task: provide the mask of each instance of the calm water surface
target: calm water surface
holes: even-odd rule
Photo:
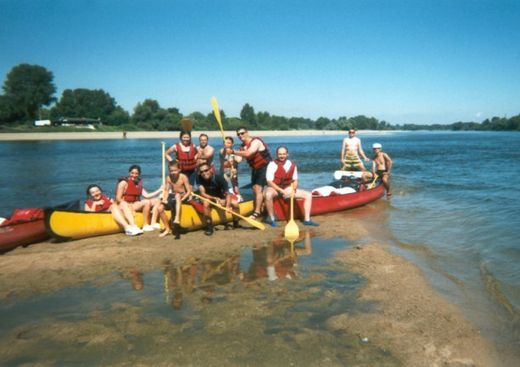
[[[394,160],[393,180],[394,196],[390,202],[382,201],[373,205],[386,214],[373,220],[373,235],[391,244],[394,250],[421,266],[431,283],[453,302],[457,303],[465,313],[486,335],[511,348],[520,346],[519,312],[520,306],[520,190],[517,180],[520,175],[520,135],[516,133],[470,132],[398,132],[394,133],[359,135],[368,154],[372,143],[379,142]],[[146,188],[154,189],[160,185],[161,160],[159,140],[114,140],[110,141],[80,141],[0,142],[0,168],[2,173],[0,189],[1,204],[0,215],[7,216],[13,208],[51,205],[82,197],[86,186],[91,183],[98,183],[113,196],[117,176],[125,176],[129,164],[141,163]],[[292,159],[299,163],[301,186],[309,188],[329,183],[332,171],[339,167],[338,160],[342,137],[338,136],[266,138],[272,148],[279,144],[287,144]],[[239,170],[242,184],[248,182],[248,169],[244,166]],[[145,284],[156,277],[160,280],[161,274],[145,274]],[[337,283],[328,286],[324,282],[319,285],[319,289],[336,288]],[[322,262],[331,254],[316,257]],[[213,139],[217,148],[219,139]]]

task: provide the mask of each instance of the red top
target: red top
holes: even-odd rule
[[[96,204],[94,207],[94,211],[97,212],[104,212],[108,210],[112,204],[110,198],[104,195],[101,195],[102,204]],[[90,207],[92,207],[94,201],[90,198],[86,200],[86,204]]]
[[[275,172],[273,181],[274,183],[282,188],[286,188],[287,187],[294,181],[293,179],[293,175],[296,167],[295,163],[291,161],[291,165],[288,171],[286,172],[283,166],[285,162],[282,162],[278,160],[273,161],[277,164],[277,169]]]
[[[271,160],[271,156],[269,152],[267,144],[259,137],[253,137],[247,144],[243,145],[247,150],[255,139],[261,141],[265,148],[265,150],[256,152],[247,159],[247,161],[251,168],[256,169],[262,168],[268,164]]]
[[[194,170],[197,166],[197,162],[195,158],[197,151],[195,144],[190,144],[190,149],[187,153],[182,150],[182,144],[177,142],[176,147],[176,159],[179,165],[180,171],[189,171]]]
[[[127,182],[127,188],[123,194],[123,200],[127,202],[132,203],[140,200],[140,196],[142,195],[143,185],[143,180],[139,180],[137,184],[132,180],[127,177],[125,178],[121,178],[119,181],[123,180]]]

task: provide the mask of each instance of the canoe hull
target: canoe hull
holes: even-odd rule
[[[100,213],[70,210],[53,209],[55,210],[45,210],[45,228],[48,234],[53,238],[59,241],[64,241],[119,233],[124,231],[114,220],[111,213],[105,212]],[[182,204],[181,225],[184,229],[191,231],[203,228],[205,225],[202,214],[198,213],[192,205],[188,204]],[[232,215],[219,210],[213,209],[211,214],[214,225],[232,221]],[[250,215],[253,210],[253,201],[248,201],[240,204],[240,214],[244,216]],[[134,218],[136,225],[143,226],[143,217],[142,213],[135,213]],[[167,216],[171,217],[171,211],[166,211]]]
[[[43,218],[30,221],[21,223],[20,223],[3,226],[0,227],[0,254],[11,250],[19,246],[25,246],[37,242],[43,241],[49,238],[48,234],[46,232]]]
[[[384,196],[385,192],[383,185],[379,185],[374,188],[368,190],[340,195],[322,196],[313,196],[311,211],[311,216],[350,209],[365,205],[378,199]],[[279,220],[287,220],[290,216],[290,208],[289,201],[282,198],[276,198],[273,203],[275,216]],[[304,215],[303,200],[299,199],[295,200],[294,215],[295,219],[303,219]]]

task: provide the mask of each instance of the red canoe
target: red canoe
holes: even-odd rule
[[[384,196],[385,192],[383,185],[380,184],[371,189],[344,194],[337,194],[333,193],[329,196],[313,195],[313,198],[311,210],[311,216],[349,209],[365,205],[378,199]],[[279,220],[288,220],[290,213],[290,201],[282,198],[276,198],[273,203],[275,216]],[[303,200],[295,200],[294,214],[294,218],[299,219],[304,219]]]
[[[28,208],[26,209],[15,209],[11,217],[0,225],[0,254],[7,252],[19,246],[24,246],[43,241],[49,238],[45,228],[44,219],[44,208]],[[79,208],[79,201],[73,201],[55,207],[58,208],[71,208],[69,209]]]

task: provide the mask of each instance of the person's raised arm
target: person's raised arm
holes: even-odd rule
[[[165,157],[168,161],[172,161],[174,159],[171,156],[171,154],[176,152],[177,148],[176,147],[176,143],[166,150],[164,155]]]
[[[257,139],[254,139],[252,143],[250,145],[248,149],[244,150],[231,150],[231,154],[242,157],[246,158],[246,159],[258,152],[263,145],[261,141]]]

